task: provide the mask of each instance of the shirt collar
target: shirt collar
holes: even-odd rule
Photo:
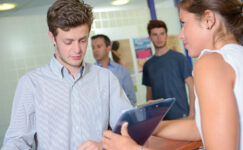
[[[50,65],[51,70],[61,79],[63,79],[64,75],[64,69],[67,69],[56,59],[55,55],[54,55],[51,60]],[[84,74],[85,68],[85,64],[83,60],[81,67],[80,68],[80,74],[82,77],[83,72]]]
[[[115,65],[115,64],[110,58],[109,66],[114,67]]]
[[[110,59],[108,60],[110,60],[108,66],[107,64],[107,68],[110,67],[115,67],[115,63]],[[101,67],[103,66],[96,61],[94,64]]]

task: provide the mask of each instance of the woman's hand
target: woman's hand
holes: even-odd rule
[[[104,133],[104,137],[102,139],[102,144],[104,149],[109,150],[138,150],[142,147],[138,145],[137,145],[135,141],[132,140],[128,133],[127,126],[128,128],[128,123],[126,122],[124,123],[123,124],[121,130],[121,135],[116,134],[111,131],[105,131]]]

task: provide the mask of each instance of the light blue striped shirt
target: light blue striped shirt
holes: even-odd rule
[[[132,107],[121,87],[117,79],[110,71],[94,65],[84,63],[80,70],[80,72],[75,79],[69,74],[67,69],[64,67],[53,57],[49,65],[44,66],[31,71],[22,77],[18,83],[14,99],[10,124],[5,136],[2,150],[30,150],[34,140],[34,135],[36,134],[38,143],[37,146],[38,150],[76,150],[78,146],[89,140],[91,140],[99,142],[103,134],[103,131],[106,130],[109,123],[113,128],[122,111]]]
[[[106,68],[110,70],[118,79],[128,98],[133,106],[136,106],[136,101],[137,103],[136,96],[134,89],[134,86],[130,75],[127,69],[123,66],[110,60],[110,61],[107,67]],[[101,67],[103,67],[97,62],[95,62],[95,64]]]

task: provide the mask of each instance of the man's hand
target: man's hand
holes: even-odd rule
[[[98,142],[92,141],[88,141],[83,144],[79,146],[77,150],[102,150],[102,144]]]
[[[160,101],[164,100],[164,98],[159,98],[161,99],[149,100],[145,103],[148,104]]]
[[[138,145],[137,145],[135,141],[132,140],[128,133],[127,129],[128,123],[124,123],[122,126],[121,131],[122,136],[114,133],[111,131],[105,131],[104,133],[104,137],[102,139],[102,144],[104,149],[109,150],[138,150],[142,147]]]

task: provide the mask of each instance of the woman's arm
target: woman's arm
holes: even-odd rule
[[[233,91],[235,76],[234,72],[231,66],[225,62],[220,54],[214,53],[212,54],[207,54],[200,58],[195,65],[194,71],[195,79],[195,85],[197,94],[199,98],[200,111],[201,115],[201,122],[203,134],[205,145],[207,150],[233,150],[238,149],[239,139],[239,119],[237,106],[235,98]]]
[[[190,76],[186,78],[185,81],[186,84],[188,88],[189,96],[189,103],[190,107],[189,116],[190,119],[194,119],[195,117],[195,106],[194,108],[195,104],[195,100],[194,89],[193,91],[194,83],[193,78],[194,77]]]
[[[193,141],[199,141],[201,138],[195,122],[195,120],[171,120],[169,121],[162,121],[156,129],[153,135],[165,138],[176,140]]]
[[[155,135],[177,140],[183,140],[196,141],[200,140],[200,136],[196,127],[195,122],[194,120],[175,120],[171,121],[164,121],[160,124],[155,133],[157,133]],[[127,128],[128,124],[124,123],[122,126],[121,131],[122,136],[114,133],[111,131],[106,131],[104,132],[104,136],[102,139],[102,146],[107,150],[140,150],[142,146],[141,145],[137,145],[134,140],[132,140],[128,133]],[[143,148],[143,150],[150,150],[152,149],[147,148]]]

